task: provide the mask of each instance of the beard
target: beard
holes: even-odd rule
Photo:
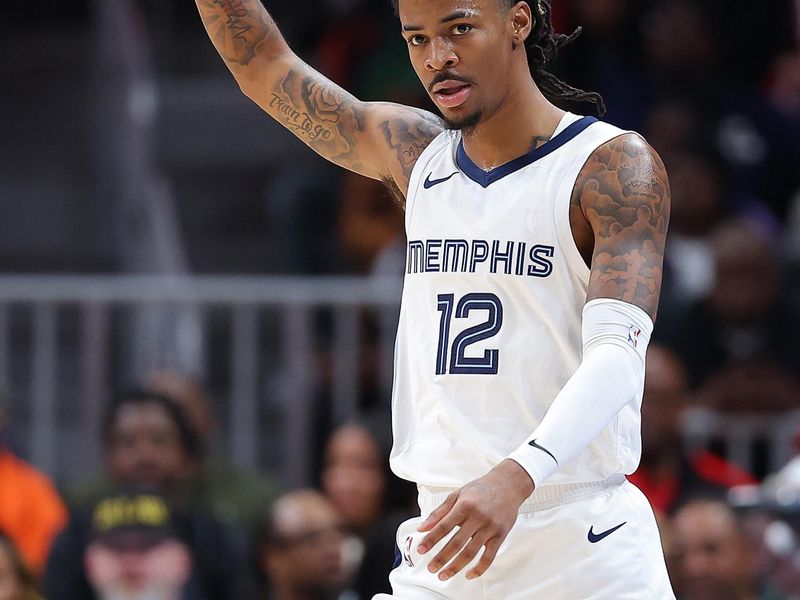
[[[320,582],[311,582],[301,585],[299,590],[303,596],[315,600],[336,600],[340,596],[343,586],[330,583]]]
[[[101,590],[97,596],[102,600],[176,600],[181,595],[178,590],[164,588],[160,586],[152,585],[143,590],[135,591],[124,589]]]
[[[444,116],[443,117],[448,130],[460,130],[464,136],[468,136],[474,133],[482,119],[483,115],[483,110],[478,110],[458,120],[451,120]]]

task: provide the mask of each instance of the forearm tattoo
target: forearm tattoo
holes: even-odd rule
[[[269,107],[273,115],[319,154],[341,166],[357,172],[366,172],[365,161],[371,159],[370,152],[386,154],[385,169],[378,174],[384,181],[392,179],[401,190],[407,189],[412,168],[421,153],[435,136],[442,132],[442,124],[436,117],[427,112],[404,106],[384,104],[363,104],[341,88],[298,60],[296,64],[272,92]],[[370,112],[391,117],[378,120],[377,125],[380,135],[377,139],[371,130]],[[392,189],[394,196],[398,190]]]
[[[214,44],[226,62],[234,65],[247,66],[255,58],[257,47],[272,35],[279,35],[274,22],[259,0],[197,0],[197,4],[207,30]]]
[[[641,138],[629,134],[613,140],[596,151],[584,167],[576,184],[573,201],[579,203],[594,232],[595,241],[588,295],[588,300],[601,297],[619,299],[639,306],[655,320],[663,272],[664,249],[670,211],[670,191],[665,167],[660,158]]]
[[[362,167],[355,149],[358,137],[365,131],[365,115],[357,100],[342,89],[298,60],[295,68],[291,69],[277,87],[271,92],[270,113],[318,153],[342,166],[356,170]]]

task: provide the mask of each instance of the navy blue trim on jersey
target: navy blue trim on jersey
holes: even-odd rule
[[[464,174],[484,188],[497,181],[529,165],[553,152],[574,138],[598,120],[594,117],[586,116],[574,122],[553,138],[522,156],[487,172],[476,165],[469,157],[464,149],[463,138],[459,144],[457,150],[456,161],[458,166]]]
[[[395,542],[394,551],[394,560],[393,564],[392,569],[393,570],[401,566],[403,559],[401,551]]]

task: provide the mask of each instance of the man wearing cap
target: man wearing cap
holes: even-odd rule
[[[134,599],[161,600],[198,600],[205,597],[190,581],[192,570],[192,557],[188,548],[178,537],[170,522],[171,514],[167,504],[157,495],[136,495],[112,497],[102,500],[95,509],[92,518],[93,538],[85,554],[86,576],[100,600]]]

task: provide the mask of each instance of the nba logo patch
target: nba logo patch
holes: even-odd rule
[[[411,549],[413,541],[413,537],[408,535],[404,543],[403,554],[403,558],[405,563],[410,567],[414,567],[414,563],[411,557]]]
[[[629,329],[627,342],[635,348],[638,348],[638,343],[639,337],[641,333],[641,329],[634,325],[631,325]]]
[[[542,225],[535,209],[530,209],[526,212],[524,220],[526,228],[531,235],[536,238],[540,237],[542,230]]]

